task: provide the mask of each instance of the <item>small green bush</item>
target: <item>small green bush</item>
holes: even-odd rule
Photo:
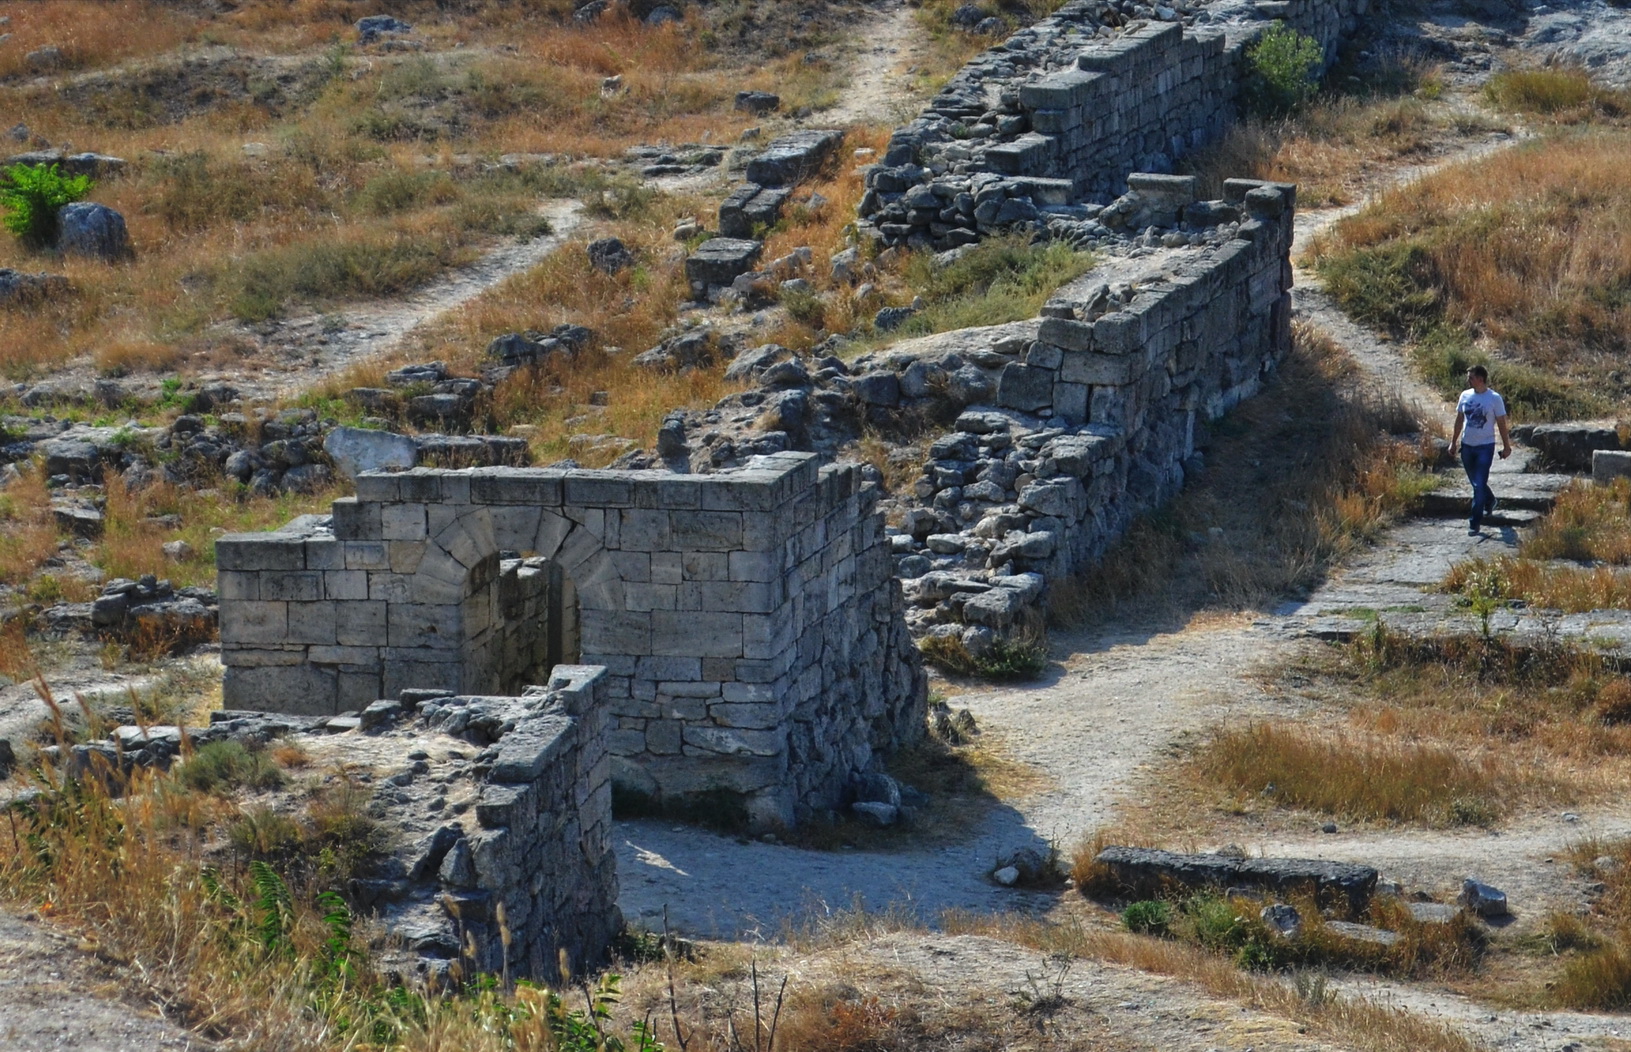
[[[55,163],[47,165],[14,164],[0,172],[0,207],[5,209],[4,225],[29,248],[42,249],[54,244],[57,236],[57,211],[64,206],[81,200],[87,196],[93,184],[88,175],[64,176]]]
[[[183,785],[192,790],[206,792],[235,788],[268,789],[280,787],[285,781],[284,775],[264,752],[248,750],[240,741],[211,742],[200,747],[180,770],[179,777]]]
[[[1130,931],[1143,934],[1164,935],[1168,934],[1172,915],[1171,908],[1168,903],[1158,900],[1141,900],[1129,904],[1123,911],[1121,917],[1124,926]]]
[[[1291,29],[1277,21],[1246,52],[1249,70],[1243,89],[1243,98],[1248,109],[1261,116],[1278,117],[1294,111],[1312,98],[1318,89],[1318,77],[1324,61],[1323,49],[1315,39]]]

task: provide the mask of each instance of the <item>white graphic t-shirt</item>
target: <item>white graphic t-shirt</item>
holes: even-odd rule
[[[1497,436],[1496,418],[1507,416],[1507,411],[1502,397],[1492,390],[1487,389],[1481,394],[1470,388],[1461,393],[1457,405],[1457,412],[1464,416],[1464,426],[1462,434],[1462,444],[1475,446],[1495,444]]]

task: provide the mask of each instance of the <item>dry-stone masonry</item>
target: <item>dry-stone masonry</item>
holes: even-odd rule
[[[464,977],[490,972],[556,983],[562,958],[575,975],[601,962],[620,923],[615,855],[610,846],[611,793],[605,670],[564,665],[556,667],[546,687],[531,687],[515,696],[463,696],[436,690],[405,691],[400,698],[376,701],[354,716],[302,716],[231,710],[214,711],[207,727],[119,725],[107,739],[41,750],[72,775],[103,778],[113,787],[136,766],[167,769],[192,749],[230,740],[258,749],[279,738],[296,742],[319,767],[345,769],[352,785],[368,792],[366,811],[387,834],[378,854],[365,860],[346,890],[353,905],[380,918],[385,968],[440,986],[457,962]]]
[[[1186,27],[1178,21],[1136,20],[1114,29],[1105,24],[1110,6],[1097,0],[1073,0],[1054,14],[974,59],[955,76],[917,119],[894,133],[882,163],[870,170],[860,216],[886,243],[952,249],[999,229],[1042,229],[1054,218],[1091,226],[1102,206],[1121,191],[1126,172],[1169,172],[1178,158],[1219,138],[1236,118],[1246,49],[1273,19],[1318,39],[1329,56],[1369,7],[1369,0],[1289,0],[1216,6],[1208,16],[1215,24]]]
[[[275,533],[228,535],[217,543],[226,706],[333,715],[418,687],[468,694],[512,694],[545,679],[553,664],[578,662],[606,667],[615,776],[624,789],[663,799],[721,790],[740,796],[757,824],[785,824],[841,804],[851,778],[923,731],[924,677],[902,617],[902,605],[874,495],[854,466],[821,467],[811,453],[757,457],[740,470],[709,475],[539,469],[426,470],[358,476],[356,497],[334,502],[332,516],[302,516]]]

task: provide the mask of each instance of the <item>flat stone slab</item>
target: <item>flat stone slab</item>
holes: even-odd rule
[[[740,275],[748,272],[759,259],[762,248],[761,243],[753,240],[721,237],[712,239],[701,244],[685,262],[687,279],[695,286],[728,286]]]
[[[1101,851],[1095,860],[1108,868],[1117,881],[1133,891],[1153,891],[1174,883],[1186,887],[1255,887],[1282,894],[1311,889],[1321,906],[1338,906],[1357,916],[1368,906],[1379,875],[1373,867],[1320,860],[1273,858],[1241,858],[1211,854],[1184,854],[1145,848],[1110,846]]]
[[[1399,942],[1402,937],[1399,933],[1389,931],[1371,926],[1356,923],[1339,921],[1328,921],[1325,925],[1327,930],[1347,941],[1360,943],[1382,948],[1388,948]]]
[[[1546,473],[1502,473],[1491,477],[1491,487],[1501,506],[1494,516],[1487,517],[1486,521],[1494,522],[1496,517],[1522,511],[1536,513],[1549,512],[1555,503],[1557,493],[1577,478],[1569,475]],[[1421,501],[1425,514],[1462,516],[1466,514],[1471,498],[1471,488],[1464,478],[1446,479],[1446,484],[1425,495]],[[1536,516],[1530,515],[1527,522]]]
[[[766,149],[749,162],[746,173],[746,181],[763,187],[791,186],[811,174],[832,154],[843,138],[843,132],[838,130],[807,129],[777,138],[767,145]]]

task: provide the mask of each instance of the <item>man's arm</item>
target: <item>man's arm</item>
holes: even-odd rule
[[[1465,420],[1465,414],[1459,410],[1456,415],[1454,425],[1451,443],[1449,449],[1450,455],[1454,456],[1457,452],[1460,440],[1464,428]]]
[[[1509,457],[1512,451],[1512,447],[1509,432],[1509,423],[1507,415],[1496,416],[1496,423],[1502,443],[1502,448],[1499,452],[1499,456],[1503,459]]]

